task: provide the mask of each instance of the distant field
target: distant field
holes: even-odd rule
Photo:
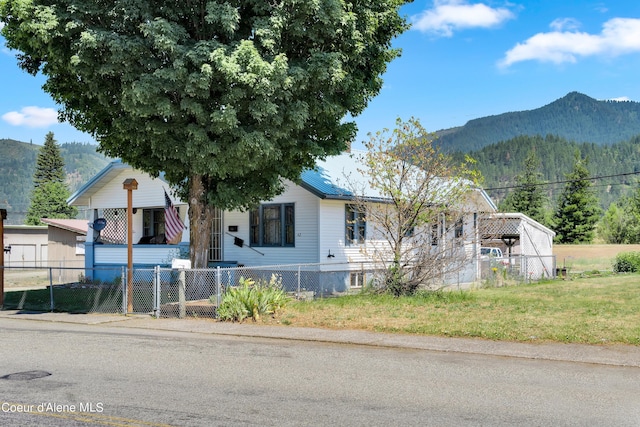
[[[612,264],[618,253],[625,252],[640,251],[640,245],[621,245],[599,244],[591,244],[589,245],[553,245],[553,251],[558,267],[566,267],[571,272],[578,272],[596,270],[604,271],[612,269]]]

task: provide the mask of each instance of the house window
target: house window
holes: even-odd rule
[[[353,288],[360,288],[364,286],[365,280],[365,276],[364,272],[353,272],[351,273],[350,274],[350,287]]]
[[[346,245],[357,244],[364,244],[366,237],[366,217],[363,209],[355,205],[346,205]]]
[[[457,220],[455,224],[455,230],[454,235],[455,233],[455,238],[462,238],[463,236],[464,227],[463,226],[463,219],[461,218]]]
[[[156,236],[164,232],[164,225],[165,221],[164,214],[165,214],[164,209],[159,208],[157,209],[143,209],[143,236]]]
[[[294,204],[267,204],[255,209],[250,212],[250,244],[253,246],[286,246],[291,247],[295,246],[295,211]]]

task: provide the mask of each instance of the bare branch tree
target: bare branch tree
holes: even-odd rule
[[[435,136],[427,132],[415,118],[405,122],[397,120],[397,127],[392,132],[386,129],[370,136],[370,140],[364,144],[368,150],[358,156],[360,173],[368,182],[359,182],[351,177],[346,178],[355,196],[350,221],[366,222],[367,238],[361,250],[375,263],[383,267],[385,272],[381,289],[396,295],[413,294],[420,286],[441,286],[467,266],[472,255],[468,245],[476,241],[474,189],[478,179],[478,174],[470,169],[470,160],[460,165],[454,165],[451,158],[433,144]]]

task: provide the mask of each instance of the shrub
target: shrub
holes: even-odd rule
[[[231,288],[226,292],[217,311],[220,319],[227,321],[242,321],[247,318],[251,318],[255,321],[265,315],[274,315],[286,305],[288,298],[282,288],[281,281],[276,275],[272,275],[270,282],[263,280],[256,281],[242,277],[239,279],[240,286]],[[212,301],[216,296],[211,296]]]
[[[615,273],[632,272],[640,272],[640,252],[622,252],[617,255],[615,260],[613,264],[613,270]]]

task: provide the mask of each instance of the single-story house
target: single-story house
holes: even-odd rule
[[[345,153],[317,162],[317,167],[302,174],[299,184],[286,180],[284,192],[249,212],[233,211],[220,211],[214,220],[209,255],[210,266],[254,266],[331,263],[323,267],[323,271],[358,271],[368,260],[361,249],[372,241],[365,222],[361,223],[353,211],[353,195],[344,185],[348,178],[361,173],[353,153]],[[149,267],[157,265],[170,265],[172,260],[187,252],[189,241],[188,206],[182,201],[173,199],[168,185],[161,177],[155,179],[119,161],[113,161],[69,198],[68,202],[75,206],[84,206],[91,214],[88,220],[90,227],[85,246],[85,263],[88,275],[93,275],[92,269],[101,268],[117,269],[127,264],[126,225],[127,192],[122,185],[127,180],[135,179],[139,186],[132,192],[133,234],[133,267]],[[452,280],[460,282],[473,282],[480,278],[478,256],[480,244],[476,222],[480,214],[496,212],[496,207],[483,189],[475,188],[469,200],[472,205],[466,220],[464,250],[471,255],[468,266]],[[164,228],[165,188],[186,227],[179,244],[167,244],[162,238]],[[354,284],[354,275],[347,274],[331,290],[344,291]]]

